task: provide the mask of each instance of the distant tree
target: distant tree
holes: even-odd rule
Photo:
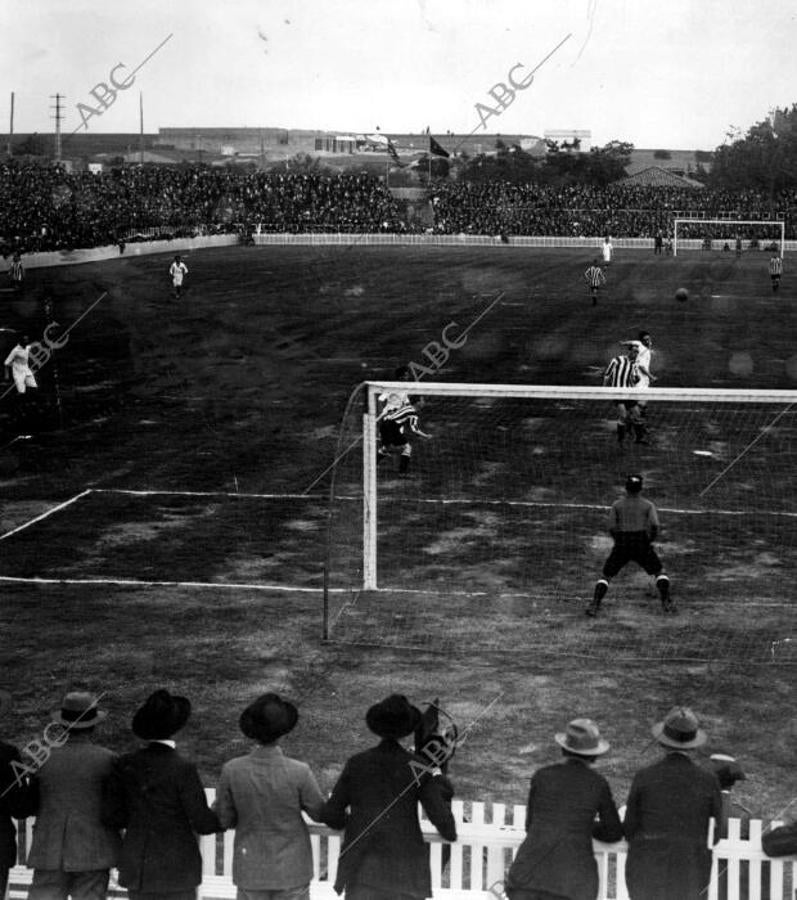
[[[317,157],[306,153],[297,155],[288,159],[275,163],[268,168],[270,172],[278,174],[302,174],[325,175],[334,175],[336,170],[324,164],[319,157]]]
[[[519,183],[535,182],[539,180],[540,165],[536,159],[516,145],[509,147],[502,141],[496,141],[497,152],[492,155],[481,154],[465,161],[460,170],[460,180],[474,182],[487,182],[497,180]]]
[[[633,144],[614,140],[601,148],[593,147],[589,153],[575,153],[553,142],[548,142],[549,151],[545,159],[543,178],[547,183],[558,184],[568,184],[583,183],[598,186],[604,186],[624,177],[626,167],[630,161]]]
[[[773,203],[778,192],[797,188],[797,104],[793,104],[791,109],[776,110],[766,119],[750,127],[743,137],[737,129],[728,133],[729,142],[716,148],[709,180],[710,187],[738,190],[754,189],[769,195]]]
[[[14,143],[12,147],[13,156],[44,156],[48,154],[46,140],[37,133],[34,133],[18,143]]]
[[[669,160],[673,157],[669,150],[663,149],[656,149],[653,154],[654,159]]]

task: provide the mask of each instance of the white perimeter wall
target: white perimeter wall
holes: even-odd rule
[[[482,246],[544,248],[578,248],[597,255],[603,242],[603,237],[511,236],[507,245],[499,237],[476,235],[380,234],[265,234],[253,234],[255,245],[309,245],[418,246]],[[116,245],[86,249],[54,251],[22,254],[22,262],[26,269],[78,264],[153,254],[174,254],[216,247],[234,246],[240,242],[238,234],[229,234],[155,241],[128,243],[123,256]],[[614,249],[653,250],[653,238],[611,238]],[[678,241],[678,252],[702,250],[702,240],[697,238]],[[0,258],[0,272],[8,272],[12,259],[9,255],[6,259]],[[785,241],[783,251],[797,251],[797,241]],[[725,240],[713,241],[713,249],[722,250]],[[770,241],[761,241],[761,253],[764,245]]]

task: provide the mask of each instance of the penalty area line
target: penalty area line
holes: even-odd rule
[[[314,499],[328,500],[327,494],[279,493],[249,493],[241,492],[166,490],[151,489],[143,490],[104,488],[95,488],[89,492],[95,493],[118,494],[136,496],[174,496],[197,497],[220,497],[250,499],[299,499],[303,500]]]
[[[281,585],[267,585],[247,583],[181,581],[125,579],[121,578],[55,578],[34,576],[30,577],[0,576],[0,582],[27,584],[45,584],[90,586],[159,587],[234,589],[275,592],[311,593],[320,594],[324,592],[322,587],[317,588]],[[349,590],[342,588],[331,588],[328,593],[349,594]]]
[[[50,509],[17,527],[1,535],[0,540],[1,541],[41,521],[59,511],[69,506],[92,492],[90,488],[64,502],[55,506]]]

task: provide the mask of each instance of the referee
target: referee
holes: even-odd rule
[[[603,567],[602,576],[596,583],[593,598],[585,612],[590,617],[597,617],[603,597],[607,594],[610,580],[629,562],[634,561],[643,568],[648,575],[655,576],[657,589],[665,615],[675,613],[675,606],[670,597],[670,581],[653,546],[659,531],[659,520],[656,506],[650,501],[640,496],[643,480],[641,475],[633,474],[628,476],[625,486],[626,495],[613,503],[609,514],[608,529],[614,540],[614,546]]]

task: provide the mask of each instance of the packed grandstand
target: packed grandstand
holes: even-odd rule
[[[422,232],[441,234],[598,236],[653,238],[659,231],[670,235],[675,216],[756,220],[786,219],[786,238],[796,238],[794,225],[786,215],[797,203],[797,191],[783,191],[773,199],[758,192],[616,184],[603,188],[586,185],[558,187],[501,182],[479,183],[441,181],[431,186],[428,193],[429,217],[411,217],[382,181],[369,175],[278,174],[190,165],[178,167],[126,167],[99,174],[87,172],[69,173],[60,167],[45,167],[11,161],[0,165],[0,239],[4,253],[88,248],[153,236],[172,237],[199,233]],[[755,225],[747,225],[741,235],[749,240],[758,236]],[[706,237],[698,224],[688,236]]]

